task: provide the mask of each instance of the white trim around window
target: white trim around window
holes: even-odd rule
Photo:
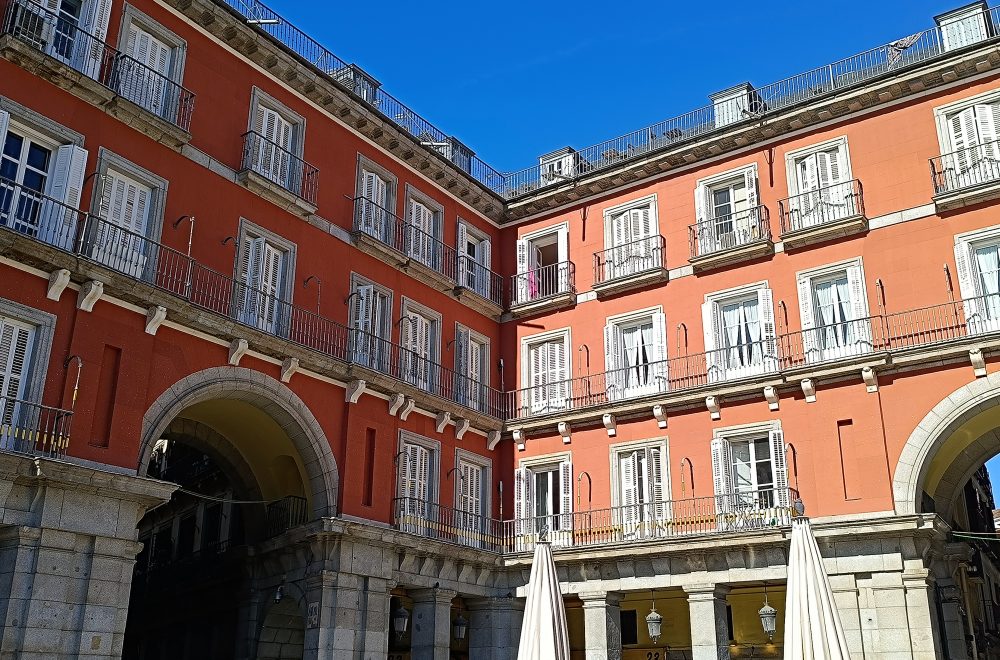
[[[572,378],[572,329],[568,327],[522,337],[520,343],[521,371],[519,379],[523,388],[531,388],[530,377],[529,346],[562,339],[566,350],[566,363],[565,368],[568,378]]]
[[[848,139],[846,135],[790,151],[785,153],[786,176],[789,198],[807,191],[800,189],[796,167],[797,161],[816,153],[838,149],[839,157],[842,161],[840,169],[839,184],[854,179],[848,146]]]
[[[482,471],[482,487],[480,515],[488,518],[492,516],[492,480],[493,476],[492,459],[480,455],[461,448],[456,448],[454,462],[455,468],[460,468],[461,464],[466,463],[480,467]],[[454,490],[454,508],[461,511],[460,498],[461,479],[459,475],[455,479]],[[455,474],[461,475],[460,469]]]
[[[406,444],[411,444],[420,446],[427,450],[430,455],[428,481],[428,502],[437,504],[440,500],[440,469],[441,445],[440,441],[405,430],[400,429],[398,438],[397,451],[403,452]],[[403,457],[400,453],[400,461],[396,471],[396,486],[395,490],[397,498],[401,496],[400,490],[401,486],[400,481],[404,468],[402,461]]]
[[[949,119],[956,114],[973,106],[991,104],[1000,104],[1000,88],[967,97],[933,108],[934,118],[939,140],[940,154],[947,154],[955,151],[956,147],[952,144],[951,133],[949,129]]]
[[[619,246],[614,237],[613,222],[614,218],[630,211],[647,208],[649,213],[650,237],[660,235],[658,215],[657,193],[649,195],[613,206],[605,209],[603,213],[604,225],[604,250]]]
[[[670,501],[672,497],[668,437],[664,437],[617,443],[609,445],[609,455],[611,483],[611,496],[612,507],[618,507],[624,504],[621,500],[621,493],[620,454],[632,451],[652,448],[660,451],[662,482],[663,502]]]
[[[123,10],[119,35],[119,50],[125,53],[128,39],[129,30],[133,25],[151,35],[165,44],[171,49],[170,58],[170,65],[168,77],[171,81],[182,84],[186,62],[187,42],[181,37],[130,3],[126,3]]]

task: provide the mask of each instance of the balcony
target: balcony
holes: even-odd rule
[[[659,235],[645,238],[598,252],[594,254],[594,278],[593,289],[601,297],[655,284],[665,282],[668,276],[666,264],[665,239]]]
[[[768,209],[764,206],[759,206],[750,209],[706,220],[689,226],[690,262],[696,273],[739,263],[759,259],[773,254],[774,248],[772,243]]]
[[[868,222],[865,216],[863,189],[860,181],[852,180],[804,193],[779,201],[782,243],[786,249],[794,249],[868,231]]]
[[[549,311],[574,305],[576,300],[575,263],[568,261],[564,261],[543,266],[513,275],[512,280],[510,313],[515,318],[526,316],[543,310]]]
[[[938,213],[1000,198],[1000,142],[989,142],[932,158],[930,164],[934,193],[933,199]]]
[[[311,516],[306,498],[301,497],[289,496],[266,504],[265,527],[265,538],[269,539],[280,535],[287,531],[304,524],[310,520]]]
[[[50,407],[14,398],[0,397],[0,450],[42,457],[60,458],[66,455],[70,439],[70,429],[74,411]]]
[[[503,283],[503,277],[490,269],[467,256],[459,254],[457,267],[458,285],[455,292],[460,300],[479,312],[498,320],[504,308]]]
[[[179,148],[191,140],[189,131],[195,97],[192,92],[31,0],[5,0],[0,39],[0,55],[96,106],[125,123],[174,148]]]
[[[353,235],[356,245],[362,250],[406,272],[412,271],[442,290],[454,291],[457,283],[456,271],[458,259],[456,250],[399,217],[389,210],[364,197],[353,198],[354,206]]]
[[[237,180],[243,185],[280,207],[293,213],[306,217],[316,214],[319,170],[290,152],[256,132],[251,131],[243,134],[244,144],[241,170],[237,175]]]
[[[397,497],[393,505],[395,527],[402,531],[446,543],[478,548],[500,554],[530,553],[543,534],[554,548],[596,548],[624,544],[679,541],[709,536],[750,534],[783,530],[790,527],[798,494],[793,488],[768,489],[717,496],[674,500],[501,521],[444,507],[417,499]]]

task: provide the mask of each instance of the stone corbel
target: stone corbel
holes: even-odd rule
[[[602,416],[602,422],[607,431],[607,435],[614,438],[617,434],[617,422],[614,414],[607,413]]]
[[[390,416],[394,416],[402,409],[406,399],[405,395],[396,392],[389,400],[389,412]]]
[[[652,413],[657,422],[659,429],[666,429],[668,425],[667,415],[665,406],[658,404],[653,406]]]
[[[147,311],[145,329],[145,333],[151,335],[155,336],[164,320],[166,319],[167,311],[165,307],[161,306],[150,306]]]
[[[242,357],[247,353],[249,348],[248,341],[240,338],[232,340],[229,347],[228,363],[232,366],[239,366]]]
[[[71,279],[70,271],[66,269],[60,269],[52,272],[49,277],[47,291],[47,298],[54,301],[59,301],[62,294],[69,284]]]
[[[300,366],[299,359],[294,357],[291,357],[284,359],[281,365],[280,381],[284,383],[288,383],[294,374],[298,371]]]
[[[436,415],[435,421],[435,428],[437,433],[442,433],[445,428],[451,420],[451,412],[441,412]]]
[[[869,366],[862,369],[861,374],[866,387],[866,391],[869,393],[874,393],[878,391],[877,375],[875,371],[872,367]]]
[[[402,421],[406,421],[408,417],[413,411],[415,408],[415,400],[411,397],[406,397],[404,404],[399,414],[399,419]]]
[[[974,370],[974,375],[978,378],[987,376],[987,371],[983,354],[981,348],[974,348],[969,350],[969,358]]]
[[[816,402],[816,391],[814,381],[810,377],[802,380],[800,384],[807,403],[812,403]]]
[[[526,435],[522,429],[515,429],[512,431],[513,439],[517,447],[518,451],[524,451],[526,446]]]
[[[720,399],[715,395],[706,397],[705,402],[706,407],[710,413],[712,421],[721,419]]]
[[[95,305],[102,296],[104,286],[102,282],[94,280],[89,280],[80,289],[78,295],[77,308],[86,312],[92,312]]]
[[[459,418],[455,420],[455,436],[457,440],[462,440],[465,434],[469,431],[471,424],[470,420],[463,418]]]
[[[557,425],[557,429],[561,437],[564,444],[570,444],[571,440],[572,427],[569,422],[559,422]]]
[[[769,385],[764,387],[763,392],[765,398],[768,403],[769,409],[771,411],[779,411],[779,398],[777,390],[774,386]]]
[[[493,430],[488,432],[487,437],[487,449],[490,451],[494,451],[501,438],[501,432],[497,430]]]
[[[367,385],[366,381],[362,379],[356,379],[348,382],[345,394],[345,401],[352,404],[357,403],[361,396],[365,393]]]

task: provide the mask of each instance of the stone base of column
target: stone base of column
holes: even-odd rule
[[[727,585],[693,585],[684,588],[688,598],[691,626],[692,660],[730,660],[728,641],[727,616],[727,604],[726,597],[731,589]]]
[[[148,509],[168,500],[177,486],[157,481],[95,469],[61,461],[0,453],[0,657],[65,657],[107,660],[121,658],[134,563],[142,545],[135,541],[137,523]]]
[[[409,592],[414,604],[411,622],[411,660],[449,660],[451,644],[451,604],[456,595],[455,591],[443,589],[426,589]]]
[[[478,660],[516,660],[523,616],[524,600],[512,598],[486,598],[484,599],[466,599],[466,606],[469,611],[469,657]]]
[[[620,621],[620,608],[621,594],[606,592],[581,593],[579,597],[583,602],[585,638],[585,660],[620,660],[622,656]]]

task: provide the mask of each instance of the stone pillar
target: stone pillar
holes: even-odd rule
[[[134,563],[142,545],[135,541],[137,523],[148,509],[169,499],[176,485],[45,459],[37,459],[0,452],[0,657],[78,657],[93,660],[112,660],[121,657]]]
[[[928,569],[910,569],[904,571],[902,576],[912,654],[913,660],[937,660],[936,648],[940,648],[938,622],[935,605],[933,603],[934,581]]]
[[[622,656],[619,603],[622,595],[612,592],[586,592],[578,594],[583,603],[585,643],[585,660],[620,660]]]
[[[411,660],[449,660],[451,641],[451,603],[456,595],[455,591],[437,588],[408,592],[414,604],[411,622]]]
[[[515,660],[517,654],[524,607],[524,600],[514,598],[484,598],[482,599],[466,599],[466,606],[469,611],[469,657],[478,660]]]
[[[355,651],[360,621],[359,611],[360,601],[360,578],[355,575],[326,570],[321,570],[307,577],[306,588],[306,631],[304,643],[304,660],[351,657]]]
[[[708,585],[694,585],[683,587],[688,597],[691,630],[692,660],[729,660],[730,656],[728,643],[727,614],[727,603],[726,598],[731,588],[725,585],[710,584]]]
[[[387,656],[390,630],[390,614],[389,609],[390,593],[395,583],[384,579],[367,576],[364,580],[364,602],[361,611],[361,621],[359,645],[355,652],[355,660],[382,660]]]

